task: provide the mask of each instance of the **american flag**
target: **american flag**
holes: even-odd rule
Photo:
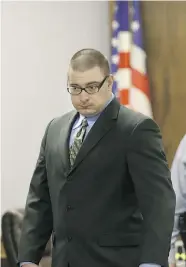
[[[115,8],[114,15],[112,23],[112,45],[111,68],[113,74],[115,78],[113,89],[114,94],[117,96],[121,103],[128,107],[132,109],[140,112],[152,118],[152,112],[151,105],[148,82],[146,67],[146,54],[144,50],[142,36],[141,22],[140,9],[140,4],[138,0],[134,1],[115,1]]]

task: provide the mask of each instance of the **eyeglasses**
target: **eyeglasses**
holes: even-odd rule
[[[87,92],[89,94],[94,94],[98,92],[101,88],[106,80],[109,76],[108,75],[97,85],[91,85],[84,88],[75,86],[71,86],[67,88],[68,92],[72,95],[78,95],[83,91]]]

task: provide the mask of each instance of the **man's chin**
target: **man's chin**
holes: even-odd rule
[[[78,110],[81,115],[89,117],[96,115],[96,111],[92,109],[87,109],[89,108],[85,109],[87,108],[84,109],[82,108]]]

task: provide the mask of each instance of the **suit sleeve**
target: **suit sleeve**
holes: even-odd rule
[[[48,185],[47,182],[47,176],[45,160],[45,148],[48,130],[50,123],[47,128],[44,136],[42,142],[38,159],[31,181],[27,198],[21,236],[18,252],[18,263],[23,262],[31,262],[37,264],[39,263],[42,257],[46,244],[50,237],[53,228],[52,213],[51,204]]]
[[[127,156],[129,170],[134,186],[143,218],[142,240],[141,249],[141,257],[140,264],[146,263],[157,264],[163,266],[167,266],[168,257],[170,248],[171,236],[173,228],[175,205],[175,196],[170,177],[170,173],[164,151],[160,131],[156,123],[150,119],[145,119],[135,127],[131,135],[130,146]]]

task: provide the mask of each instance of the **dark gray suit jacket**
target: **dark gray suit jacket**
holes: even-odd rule
[[[39,264],[45,245],[52,233],[53,239],[53,254],[52,267],[67,267],[68,262],[71,267],[136,267],[143,263],[155,263],[166,267],[174,219],[175,201],[175,195],[171,185],[170,174],[164,151],[160,132],[156,123],[142,114],[137,113],[122,106],[114,99],[102,113],[92,128],[85,140],[76,159],[74,166],[70,170],[69,157],[69,139],[72,125],[78,114],[74,111],[51,121],[47,128],[42,143],[39,158],[32,178],[28,195],[18,258],[19,262],[29,261]]]

